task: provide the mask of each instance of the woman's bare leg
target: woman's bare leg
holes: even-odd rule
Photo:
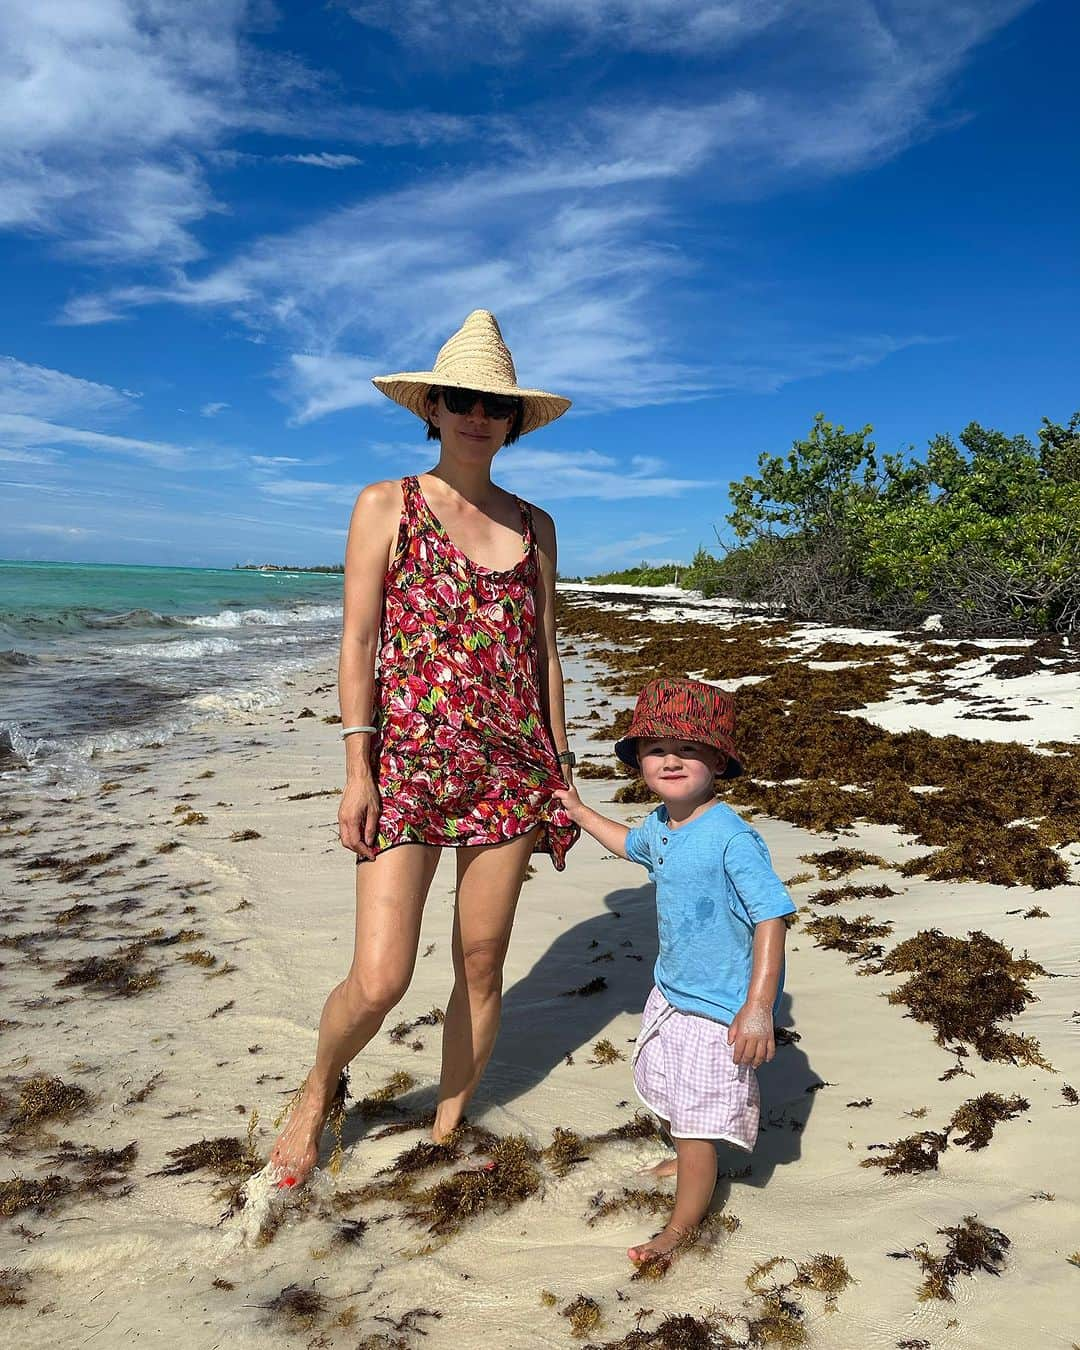
[[[377,1032],[390,1009],[402,998],[411,980],[417,954],[423,908],[441,849],[424,845],[400,845],[356,867],[356,922],[352,964],[346,977],[329,995],[322,1010],[315,1063],[271,1153],[271,1163],[285,1172],[285,1185],[301,1183],[317,1162],[319,1142],[341,1071]]]
[[[711,1140],[676,1138],[677,1168],[677,1183],[675,1204],[670,1220],[661,1233],[647,1242],[628,1249],[630,1261],[640,1262],[654,1256],[669,1255],[706,1215],[715,1189],[717,1176],[717,1161],[715,1145]]]
[[[503,968],[517,903],[536,834],[536,830],[504,844],[459,849],[457,897],[452,945],[455,983],[445,1014],[438,1107],[432,1134],[437,1143],[446,1137],[461,1120],[494,1047],[501,1014]]]

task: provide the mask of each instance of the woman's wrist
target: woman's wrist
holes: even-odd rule
[[[370,756],[370,741],[368,736],[354,735],[345,740],[346,754],[346,781],[370,782],[375,778]]]

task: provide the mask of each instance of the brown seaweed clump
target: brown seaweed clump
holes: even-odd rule
[[[616,768],[605,764],[596,764],[589,761],[580,761],[574,768],[575,777],[588,780],[610,780],[620,778],[620,773]]]
[[[267,1314],[267,1321],[282,1323],[288,1332],[310,1331],[326,1312],[328,1307],[327,1299],[312,1286],[308,1289],[294,1283],[284,1288],[272,1299],[263,1306]]]
[[[817,1253],[801,1263],[790,1258],[775,1256],[755,1265],[747,1276],[746,1287],[761,1301],[761,1310],[749,1325],[749,1346],[776,1345],[800,1346],[806,1343],[805,1310],[791,1296],[792,1292],[811,1288],[825,1295],[826,1308],[834,1309],[838,1295],[854,1281],[842,1257],[826,1253]],[[786,1272],[783,1279],[777,1274],[782,1268]]]
[[[976,880],[1004,886],[1029,885],[1036,889],[1048,889],[1069,883],[1070,871],[1066,861],[1044,844],[1035,830],[1023,825],[988,826],[983,834],[966,833],[952,840],[939,850],[909,860],[897,868],[905,876],[924,875],[933,880]]]
[[[836,1298],[854,1281],[842,1257],[825,1253],[817,1253],[804,1262],[798,1263],[798,1273],[795,1283],[798,1287],[812,1288],[825,1295],[827,1304],[835,1304]]]
[[[809,903],[824,907],[828,907],[846,900],[861,899],[868,897],[877,898],[890,898],[898,893],[886,884],[870,886],[861,886],[849,885],[821,889],[808,897]]]
[[[615,1141],[629,1141],[651,1139],[662,1140],[664,1136],[655,1117],[639,1110],[631,1119],[609,1129],[592,1137],[592,1143],[603,1143]]]
[[[119,1185],[125,1180],[133,1167],[138,1155],[138,1144],[134,1140],[121,1149],[100,1149],[90,1145],[62,1141],[50,1158],[51,1163],[73,1166],[82,1174],[88,1184],[85,1188],[99,1191]]]
[[[594,1043],[590,1062],[597,1065],[611,1064],[625,1059],[625,1055],[616,1048],[610,1039],[604,1038]]]
[[[31,1278],[26,1272],[13,1268],[0,1269],[0,1308],[25,1306],[27,1300],[22,1294]]]
[[[91,1095],[79,1085],[64,1083],[62,1078],[38,1075],[22,1081],[19,1085],[19,1098],[12,1117],[12,1130],[19,1131],[32,1129],[47,1121],[69,1119],[73,1116],[85,1114],[93,1102]]]
[[[95,956],[70,962],[66,973],[57,983],[57,988],[79,986],[118,997],[134,997],[156,987],[160,982],[160,969],[146,968],[141,962],[143,943],[136,943],[118,948],[109,956]]]
[[[481,1170],[462,1170],[415,1196],[406,1214],[412,1220],[423,1225],[430,1233],[446,1236],[458,1232],[467,1221],[483,1213],[502,1213],[522,1203],[541,1188],[541,1175],[536,1165],[540,1153],[521,1135],[512,1135],[496,1140],[490,1149],[491,1167]]]
[[[894,948],[874,968],[874,973],[911,973],[911,977],[887,996],[890,1003],[906,1005],[910,1018],[934,1027],[937,1044],[962,1054],[964,1046],[971,1046],[981,1058],[1050,1068],[1034,1038],[1003,1031],[998,1024],[1019,1014],[1036,998],[1026,983],[1031,976],[1048,974],[1043,967],[1025,956],[1018,958],[1003,944],[978,930],[969,933],[966,940],[947,936],[935,929],[923,930]]]
[[[872,865],[886,868],[890,866],[882,857],[861,850],[841,847],[834,849],[800,856],[800,860],[811,864],[816,867],[819,876],[826,880],[835,880],[859,868]]]
[[[374,1118],[397,1111],[397,1107],[393,1105],[394,1099],[411,1090],[415,1085],[415,1079],[405,1071],[396,1071],[381,1088],[377,1089],[358,1100],[352,1110],[364,1119]]]
[[[894,1259],[915,1259],[924,1271],[924,1280],[918,1291],[919,1300],[939,1299],[950,1302],[954,1300],[953,1285],[961,1275],[973,1276],[978,1269],[998,1277],[1001,1272],[1012,1241],[1000,1231],[985,1225],[972,1214],[964,1217],[959,1225],[937,1229],[937,1234],[948,1238],[944,1254],[935,1256],[923,1242],[912,1249],[889,1253]]]
[[[916,1174],[937,1169],[940,1155],[948,1146],[948,1132],[922,1131],[889,1144],[872,1144],[868,1148],[886,1151],[884,1156],[865,1159],[859,1164],[864,1167],[880,1167],[886,1175]]]
[[[396,1044],[403,1044],[410,1033],[420,1026],[435,1026],[444,1023],[444,1010],[434,1006],[430,1011],[411,1020],[405,1020],[395,1025],[388,1034],[390,1040]]]
[[[591,1141],[586,1140],[574,1131],[561,1126],[556,1126],[553,1131],[552,1143],[544,1149],[542,1155],[546,1163],[557,1176],[562,1177],[568,1174],[573,1167],[587,1160],[591,1150]]]
[[[864,1159],[860,1166],[883,1168],[886,1175],[914,1174],[937,1169],[940,1155],[952,1142],[973,1152],[988,1147],[997,1124],[1014,1118],[1030,1108],[1030,1102],[1017,1095],[1007,1099],[994,1092],[989,1092],[964,1102],[955,1112],[943,1131],[924,1131],[888,1144],[870,1144],[869,1149],[886,1151],[882,1157]]]
[[[671,1193],[658,1189],[623,1188],[618,1195],[606,1198],[602,1190],[590,1198],[591,1212],[586,1221],[591,1228],[606,1217],[629,1210],[657,1215],[666,1215],[671,1211],[673,1200]]]
[[[808,1333],[803,1322],[805,1312],[799,1304],[785,1296],[785,1292],[776,1291],[758,1295],[761,1306],[759,1313],[748,1322],[749,1346],[767,1346],[771,1345],[797,1347],[805,1345],[808,1339]]]
[[[1012,1119],[1030,1109],[1030,1103],[1018,1095],[1006,1098],[995,1092],[987,1092],[962,1104],[953,1115],[948,1128],[951,1133],[958,1133],[954,1142],[972,1151],[977,1151],[989,1146],[996,1124]]]
[[[400,1175],[413,1175],[442,1166],[447,1166],[462,1160],[462,1149],[458,1141],[453,1135],[441,1142],[421,1141],[399,1154],[389,1167],[381,1169],[375,1175],[387,1175],[392,1173]]]
[[[586,1295],[578,1293],[577,1297],[560,1310],[560,1315],[570,1321],[571,1334],[575,1337],[581,1339],[588,1335],[600,1325],[602,1321],[600,1307],[596,1300]]]
[[[258,1111],[251,1111],[246,1137],[224,1136],[203,1139],[169,1152],[168,1155],[173,1161],[150,1176],[170,1176],[185,1175],[200,1171],[208,1171],[225,1184],[213,1193],[215,1198],[226,1202],[225,1217],[241,1210],[245,1202],[244,1187],[249,1178],[262,1169],[263,1163],[254,1144],[258,1120]],[[264,1239],[268,1242],[273,1235],[271,1231]]]
[[[590,1343],[584,1350],[735,1350],[746,1343],[736,1340],[723,1329],[722,1322],[732,1320],[715,1311],[701,1318],[686,1314],[667,1316],[652,1332],[638,1326],[618,1340],[599,1344]]]
[[[802,927],[814,939],[815,945],[821,948],[849,953],[851,961],[869,960],[881,957],[884,950],[874,939],[889,935],[894,927],[889,921],[878,923],[869,915],[860,915],[848,920],[838,915],[818,915],[806,921]]]
[[[576,996],[587,997],[600,993],[608,987],[605,977],[597,976],[586,984],[574,989],[563,991],[563,996],[568,997]]]
[[[0,1182],[0,1217],[8,1218],[27,1210],[42,1214],[49,1213],[62,1202],[78,1192],[77,1183],[70,1178],[60,1174],[50,1174],[44,1177],[32,1179],[18,1176]]]
[[[109,849],[99,851],[79,857],[69,858],[51,854],[37,856],[20,865],[25,870],[53,870],[56,881],[66,884],[81,879],[92,869],[103,866],[121,856],[133,847],[132,842],[122,842]]]
[[[213,1138],[205,1138],[168,1152],[167,1156],[173,1160],[164,1167],[148,1175],[153,1176],[179,1176],[207,1170],[219,1178],[231,1178],[242,1175],[244,1180],[262,1168],[262,1162],[252,1151],[249,1140],[238,1136],[221,1136]]]
[[[443,1314],[439,1311],[418,1307],[406,1312],[399,1317],[376,1315],[373,1320],[387,1324],[390,1328],[390,1333],[373,1333],[362,1338],[357,1344],[356,1350],[408,1350],[416,1343],[411,1339],[414,1333],[422,1336],[427,1334],[419,1325],[420,1319],[441,1319]]]
[[[749,1346],[779,1345],[784,1346],[803,1346],[809,1337],[804,1323],[805,1311],[792,1295],[793,1291],[812,1289],[825,1295],[827,1309],[834,1309],[838,1295],[854,1281],[843,1258],[826,1253],[818,1253],[801,1263],[785,1257],[775,1256],[754,1266],[747,1277],[746,1285],[759,1301],[760,1311],[749,1320]],[[779,1277],[777,1271],[785,1270],[785,1278]]]
[[[912,864],[912,870],[950,877],[1046,887],[1065,883],[1069,875],[1056,850],[1080,835],[1080,757],[1067,744],[1049,745],[1049,755],[1012,743],[982,742],[918,731],[891,733],[845,711],[878,700],[892,689],[897,668],[884,649],[867,650],[865,663],[845,671],[818,671],[775,643],[791,631],[789,625],[745,622],[727,626],[643,620],[605,611],[589,600],[560,594],[557,602],[563,630],[607,645],[592,653],[618,672],[608,683],[620,693],[634,695],[650,677],[704,669],[705,678],[722,680],[752,674],[766,677],[739,690],[740,746],[752,776],[735,780],[727,790],[728,800],[818,830],[839,831],[861,818],[896,826],[938,852]],[[909,650],[907,669],[937,672],[967,657],[956,644],[939,650],[925,643]],[[624,733],[630,715],[628,709],[596,734],[605,740]],[[912,792],[913,785],[938,789],[933,795]],[[646,801],[639,783],[627,794]]]

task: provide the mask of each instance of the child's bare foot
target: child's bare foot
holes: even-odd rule
[[[638,1175],[652,1177],[657,1180],[677,1175],[678,1167],[677,1158],[668,1158],[654,1165],[640,1169]]]
[[[270,1165],[282,1173],[279,1188],[290,1189],[304,1182],[318,1162],[319,1142],[328,1117],[333,1094],[321,1094],[314,1087],[309,1074],[298,1097],[288,1109],[288,1118],[275,1143],[270,1156]]]
[[[693,1230],[670,1222],[659,1234],[639,1246],[630,1247],[627,1254],[631,1261],[638,1264],[654,1259],[671,1256]]]
[[[690,1234],[693,1229],[669,1222],[662,1231],[645,1243],[628,1249],[628,1256],[631,1261],[637,1264],[653,1259],[671,1256]]]

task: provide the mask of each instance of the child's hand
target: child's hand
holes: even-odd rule
[[[772,1010],[771,1006],[747,1003],[738,1012],[730,1025],[728,1033],[728,1043],[733,1046],[733,1057],[735,1065],[750,1065],[756,1069],[764,1062],[771,1061],[775,1053],[775,1041]]]
[[[581,813],[586,809],[575,786],[571,785],[565,788],[553,790],[552,796],[561,802],[572,820],[580,824]]]

